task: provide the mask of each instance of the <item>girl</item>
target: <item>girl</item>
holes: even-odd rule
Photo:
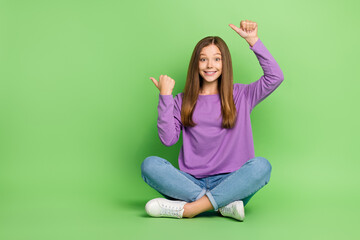
[[[145,209],[150,216],[159,217],[191,218],[203,212],[211,210],[219,211],[221,215],[234,218],[242,222],[245,216],[244,207],[253,195],[270,181],[271,166],[267,159],[260,157],[255,157],[251,127],[250,114],[253,108],[270,94],[280,85],[284,78],[279,66],[257,35],[257,23],[249,20],[240,21],[240,29],[232,24],[228,25],[247,41],[259,61],[264,73],[259,80],[250,84],[233,83],[233,73],[230,52],[225,42],[219,37],[205,37],[197,43],[191,57],[184,91],[173,98],[172,93],[175,83],[173,79],[166,75],[161,75],[158,82],[155,78],[150,78],[160,92],[158,108],[158,131],[161,142],[168,147],[178,142],[181,130],[183,134],[183,142],[178,159],[180,170],[176,169],[171,163],[164,159],[156,156],[146,157],[141,166],[142,179],[166,198],[154,198],[146,204]]]

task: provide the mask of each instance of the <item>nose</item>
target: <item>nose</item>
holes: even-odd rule
[[[207,67],[208,68],[210,68],[208,69],[212,68],[213,64],[211,59],[209,62],[208,60]]]

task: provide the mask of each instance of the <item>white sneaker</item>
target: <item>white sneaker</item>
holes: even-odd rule
[[[240,201],[234,201],[223,207],[219,208],[219,212],[224,216],[231,217],[240,221],[243,221],[245,217],[245,215],[243,201],[239,200]]]
[[[187,202],[183,201],[178,201],[170,200],[163,198],[156,198],[147,202],[145,209],[148,215],[152,216],[153,217],[165,217],[182,218],[184,210],[183,208],[184,206]]]

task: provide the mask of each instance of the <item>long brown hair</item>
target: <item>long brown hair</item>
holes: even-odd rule
[[[181,120],[184,126],[189,127],[193,127],[197,124],[192,119],[193,114],[200,90],[204,81],[199,73],[199,62],[201,49],[212,44],[216,45],[220,50],[222,58],[222,73],[218,79],[218,91],[220,96],[221,102],[222,126],[224,128],[233,128],[236,120],[236,109],[233,98],[233,73],[231,57],[229,50],[225,42],[219,36],[209,36],[200,40],[195,47],[192,54],[189,65],[185,87],[183,93],[181,116]]]

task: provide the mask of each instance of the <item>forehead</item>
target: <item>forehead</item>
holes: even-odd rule
[[[200,52],[200,55],[211,55],[220,54],[221,56],[221,52],[217,46],[213,44],[209,45],[205,47],[204,46]]]

